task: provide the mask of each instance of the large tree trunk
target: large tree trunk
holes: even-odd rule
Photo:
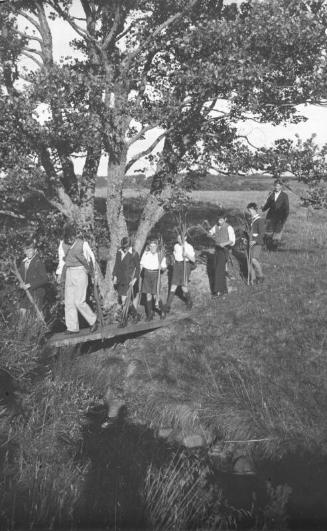
[[[120,158],[119,163],[114,163],[109,161],[108,165],[107,184],[107,203],[106,207],[107,221],[110,237],[108,256],[105,277],[105,284],[104,305],[106,309],[116,302],[116,295],[114,291],[112,280],[112,273],[115,261],[116,253],[120,245],[121,238],[128,234],[126,222],[123,211],[123,187],[125,172],[127,150],[124,150]]]
[[[146,200],[141,216],[135,239],[135,250],[140,253],[144,247],[148,235],[155,225],[161,219],[165,212],[165,207],[169,202],[172,192],[171,185],[166,185],[161,191],[161,193],[149,193]]]
[[[135,249],[140,255],[144,247],[148,236],[150,232],[157,222],[160,220],[164,213],[164,208],[162,202],[159,201],[157,197],[149,193],[146,199],[146,202],[143,209],[135,238]]]

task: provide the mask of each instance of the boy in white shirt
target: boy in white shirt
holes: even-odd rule
[[[227,217],[222,211],[218,216],[216,224],[210,229],[209,234],[213,239],[215,243],[215,268],[213,281],[212,294],[215,297],[227,293],[226,274],[226,266],[228,255],[228,249],[235,245],[235,233],[233,227],[227,223]]]
[[[187,242],[187,235],[183,239],[180,233],[177,237],[177,242],[174,246],[173,256],[174,254],[174,262],[173,271],[170,290],[168,298],[164,308],[165,313],[169,313],[171,306],[177,287],[181,286],[186,306],[190,310],[192,307],[192,302],[189,290],[189,285],[191,269],[191,264],[195,262],[195,252],[193,246]]]
[[[88,243],[78,235],[75,227],[67,224],[64,228],[64,239],[60,242],[58,251],[59,259],[59,263],[56,272],[58,282],[64,283],[65,303],[65,321],[67,329],[67,333],[79,333],[79,328],[78,311],[90,325],[90,331],[93,332],[97,330],[98,322],[97,316],[92,310],[86,301],[86,295],[88,283],[88,274],[91,267],[95,272],[95,256]]]
[[[155,307],[159,312],[162,317],[162,303],[160,297],[160,280],[161,272],[167,269],[166,257],[158,250],[158,241],[154,239],[149,242],[148,249],[143,254],[140,263],[141,270],[143,274],[142,293],[146,294],[146,321],[151,321],[153,318],[153,307],[152,303],[154,297],[155,303]]]

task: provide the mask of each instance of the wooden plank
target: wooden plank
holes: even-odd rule
[[[185,319],[190,317],[190,313],[185,313],[181,314],[176,314],[165,319],[160,319],[147,322],[143,321],[131,326],[127,326],[123,328],[118,327],[111,324],[104,326],[102,333],[99,329],[92,334],[89,329],[82,329],[78,334],[67,334],[66,332],[54,334],[48,341],[48,345],[56,347],[66,346],[70,346],[91,341],[100,341],[103,339],[108,339],[120,336],[129,335],[154,330],[162,327],[166,327],[174,323],[179,320]]]

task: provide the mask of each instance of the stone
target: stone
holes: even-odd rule
[[[173,430],[172,428],[160,428],[158,432],[158,437],[166,439],[172,434]]]
[[[205,445],[205,442],[201,434],[192,434],[188,435],[183,438],[183,445],[188,448],[194,448],[201,447]]]
[[[125,404],[126,403],[122,400],[118,399],[113,399],[110,403],[108,409],[108,418],[116,418],[118,415],[120,410]]]
[[[233,471],[232,473],[236,475],[253,475],[255,474],[254,467],[252,460],[247,456],[243,455],[239,455],[233,463]]]

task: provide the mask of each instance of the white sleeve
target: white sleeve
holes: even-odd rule
[[[87,261],[88,262],[92,261],[94,268],[95,266],[95,256],[88,243],[89,242],[84,241],[83,244],[83,254],[85,258]]]
[[[140,266],[141,268],[145,268],[145,252],[144,252],[141,258],[140,262]]]
[[[167,263],[165,255],[162,259],[160,267],[162,269],[166,269],[167,267]]]
[[[56,271],[56,275],[61,276],[63,268],[65,264],[64,257],[65,259],[65,254],[63,246],[63,241],[60,241],[59,247],[58,250],[58,265]]]
[[[235,244],[236,239],[235,236],[235,232],[232,226],[228,225],[228,233],[229,239],[232,243],[231,244],[233,247]]]
[[[212,237],[215,233],[215,225],[209,230],[209,233]]]

